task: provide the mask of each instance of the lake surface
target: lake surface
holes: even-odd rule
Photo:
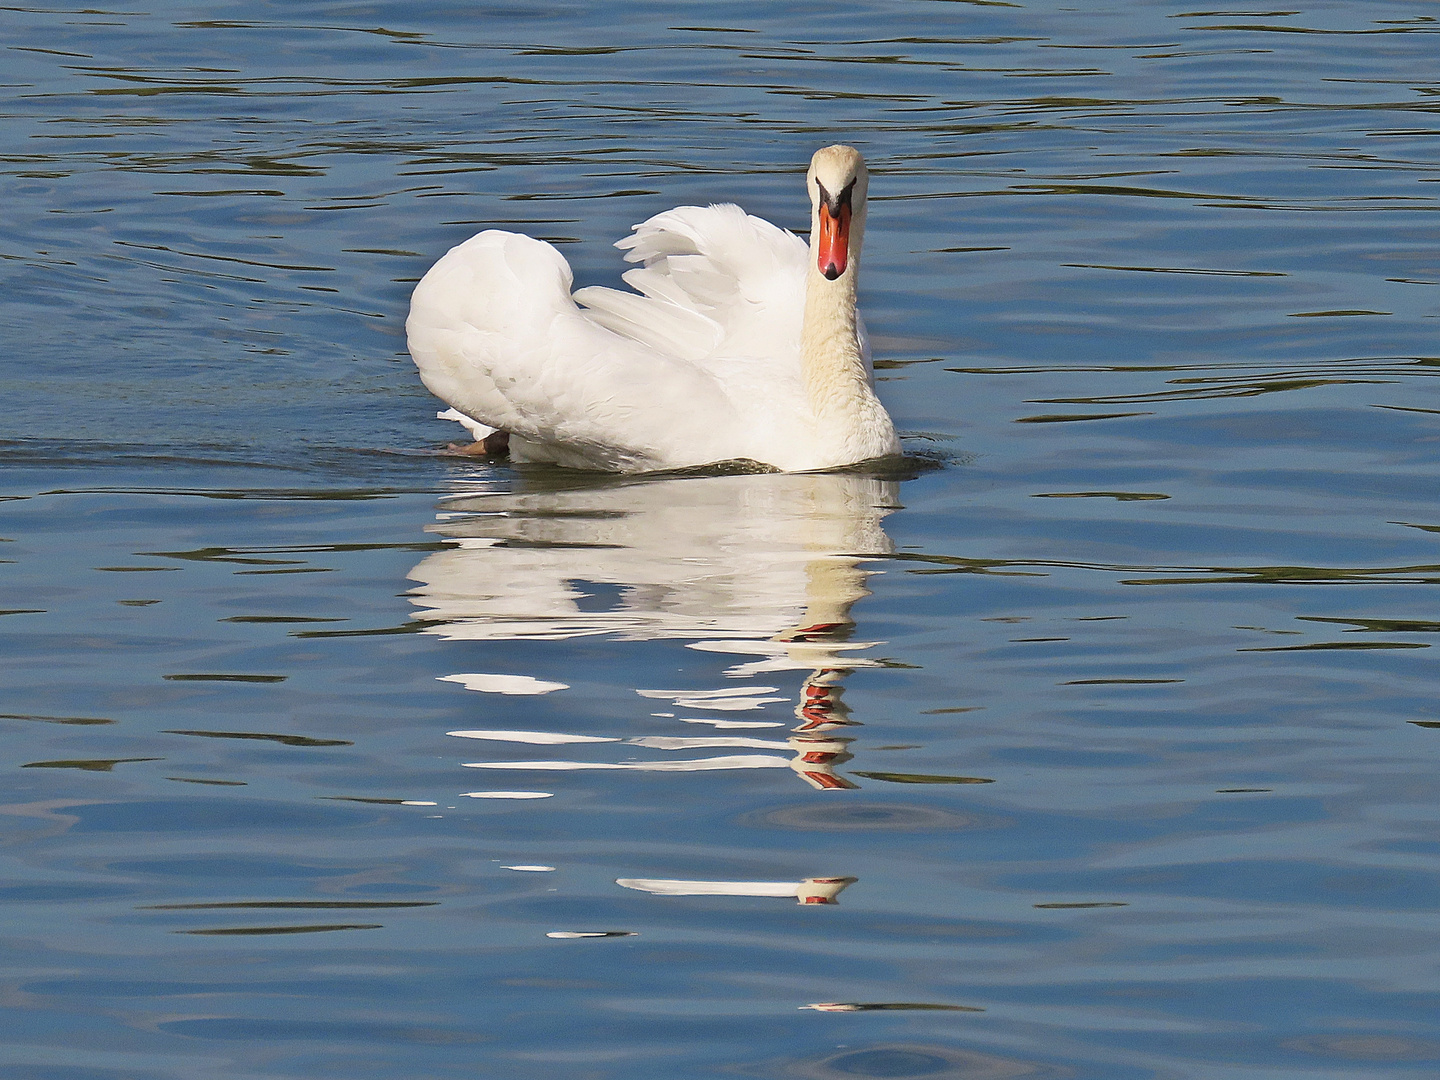
[[[1173,3],[563,4],[249,3],[3,8],[0,494],[0,940],[0,1072],[17,1080],[866,1077],[1325,1080],[1436,1075],[1440,593],[1440,80],[1433,4],[1309,2],[1282,10]],[[832,140],[859,146],[873,168],[862,300],[906,463],[839,474],[609,478],[457,458],[403,347],[411,286],[447,247],[492,224],[557,242],[582,284],[617,283],[627,227],[671,205],[731,200],[788,228],[805,228],[804,163]]]

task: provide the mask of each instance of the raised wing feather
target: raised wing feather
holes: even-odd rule
[[[704,207],[678,207],[646,220],[616,246],[626,250],[626,260],[643,264],[623,274],[636,294],[595,286],[576,291],[575,297],[595,322],[652,347],[694,361],[757,358],[798,363],[808,247],[799,238],[729,203]]]

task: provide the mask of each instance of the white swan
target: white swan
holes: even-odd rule
[[[745,459],[784,471],[808,471],[842,466],[901,452],[893,424],[874,392],[868,347],[856,306],[856,277],[866,217],[867,170],[858,151],[838,144],[815,153],[807,177],[812,207],[811,244],[730,204],[676,208],[645,221],[617,245],[642,266],[623,275],[636,293],[589,286],[571,295],[572,273],[563,256],[547,242],[490,229],[453,248],[433,266],[414,290],[407,326],[409,348],[425,384],[483,444],[494,447],[506,434],[513,459],[637,473]]]

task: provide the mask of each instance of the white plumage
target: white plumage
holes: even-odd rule
[[[786,471],[823,469],[899,452],[893,426],[875,396],[864,332],[854,307],[855,275],[864,223],[864,165],[856,152],[836,146],[818,152],[809,173],[815,237],[824,208],[841,205],[831,193],[844,189],[843,220],[838,277],[831,279],[799,238],[732,205],[675,208],[643,222],[618,245],[637,266],[623,276],[635,293],[592,286],[571,294],[572,274],[560,252],[546,242],[498,230],[484,231],[449,251],[416,286],[407,323],[410,350],[425,383],[479,439],[493,429],[509,433],[513,458],[632,473],[746,459]]]

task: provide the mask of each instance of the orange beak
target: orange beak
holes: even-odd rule
[[[848,200],[841,204],[838,217],[832,215],[826,202],[822,201],[819,210],[818,268],[827,280],[834,281],[843,274],[847,266],[848,250],[848,239],[851,217],[851,209]]]

